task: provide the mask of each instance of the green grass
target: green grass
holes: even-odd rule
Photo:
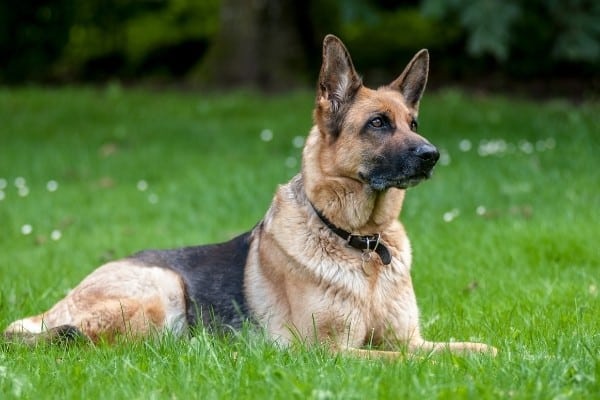
[[[330,355],[321,348],[279,349],[254,333],[245,332],[229,337],[212,337],[201,331],[191,342],[169,338],[95,346],[0,346],[0,398],[103,398],[126,399],[175,398],[265,398],[282,399],[447,398],[588,399],[600,396],[600,252],[597,241],[600,236],[600,128],[597,102],[576,106],[558,101],[539,103],[503,98],[479,98],[451,90],[425,96],[420,117],[421,132],[445,152],[432,180],[409,191],[402,216],[414,247],[413,278],[421,310],[424,335],[431,340],[480,340],[497,346],[501,353],[494,359],[484,356],[460,357],[444,354],[416,360],[370,361]],[[251,227],[261,218],[278,183],[286,182],[298,170],[300,149],[293,145],[294,138],[305,136],[311,124],[312,93],[298,93],[268,98],[247,92],[222,95],[108,88],[0,89],[0,177],[8,185],[0,191],[0,324],[3,328],[14,319],[46,309],[101,262],[146,248],[165,248],[224,240]],[[28,193],[21,197],[14,181],[24,177]],[[505,151],[485,156],[478,154],[478,148]],[[272,141],[261,141],[262,130],[272,130]],[[49,180],[59,183],[56,191],[47,190]],[[138,188],[141,180],[147,184],[146,191]]]

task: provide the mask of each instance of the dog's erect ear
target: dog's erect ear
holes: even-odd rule
[[[415,109],[418,109],[420,99],[424,91],[427,81],[429,65],[429,54],[426,49],[422,49],[414,56],[400,76],[389,85],[393,89],[400,91],[409,106]]]
[[[346,48],[339,38],[333,35],[328,35],[324,38],[323,47],[323,58],[318,85],[318,100],[323,99],[331,102],[331,111],[336,112],[345,101],[352,98],[355,93],[361,87],[362,82],[355,70],[349,54]]]

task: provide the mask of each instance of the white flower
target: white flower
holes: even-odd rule
[[[291,156],[286,158],[285,163],[286,167],[291,168],[292,168],[296,167],[297,163],[297,159],[295,157]]]
[[[62,237],[62,234],[60,230],[56,229],[51,232],[50,236],[52,240],[57,241]]]
[[[301,148],[303,147],[305,142],[305,138],[302,136],[295,136],[292,141],[292,145],[296,148]]]
[[[25,197],[29,195],[29,188],[26,186],[20,186],[22,187],[18,187],[18,195],[21,197]]]
[[[472,145],[471,141],[467,139],[464,139],[459,142],[459,149],[464,152],[467,152],[471,150],[472,146]]]
[[[50,192],[55,192],[58,188],[58,182],[54,180],[49,180],[46,185],[46,189]]]
[[[26,182],[25,178],[21,177],[17,177],[16,179],[15,177],[14,183],[15,187],[20,188],[20,187],[24,187],[26,186]]]
[[[449,165],[451,162],[451,158],[449,153],[445,148],[444,150],[443,148],[439,150],[440,158],[439,156],[439,161],[440,165],[445,166]]]
[[[459,210],[455,208],[447,212],[445,212],[443,216],[443,220],[446,222],[450,222],[454,220],[460,213],[460,211]]]
[[[273,138],[273,134],[272,130],[268,129],[263,129],[260,134],[260,137],[262,141],[267,142],[271,141]]]
[[[526,154],[530,154],[533,152],[534,148],[533,144],[525,140],[521,140],[519,143],[519,148],[522,152]]]
[[[141,181],[138,181],[136,186],[139,191],[145,191],[148,189],[148,185],[147,181],[143,180],[139,180]]]
[[[151,204],[157,204],[159,201],[159,196],[153,193],[148,196],[148,202]]]

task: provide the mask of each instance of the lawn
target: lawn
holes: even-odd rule
[[[363,360],[331,355],[321,348],[277,348],[252,330],[215,338],[200,329],[191,341],[170,338],[134,342],[125,338],[116,344],[29,347],[0,343],[0,398],[220,399],[225,398],[289,399],[444,398],[588,399],[600,397],[600,177],[600,107],[598,103],[573,105],[563,101],[532,102],[501,97],[484,97],[448,90],[424,95],[419,130],[443,151],[433,179],[409,190],[401,217],[413,241],[413,278],[421,310],[424,336],[432,340],[478,340],[495,345],[500,350],[498,357],[440,355],[399,361]],[[104,88],[0,89],[0,326],[50,306],[100,263],[145,248],[166,248],[225,240],[251,227],[262,217],[278,184],[286,181],[299,170],[302,141],[311,125],[312,93],[304,92],[268,97],[246,92],[224,94],[124,89],[115,84]]]

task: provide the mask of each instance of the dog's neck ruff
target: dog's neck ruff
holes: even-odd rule
[[[389,249],[381,242],[381,238],[379,233],[371,235],[356,235],[336,226],[330,221],[310,202],[311,205],[317,215],[325,225],[337,235],[346,241],[353,248],[366,252],[374,252],[378,254],[384,265],[390,264],[392,259]]]

